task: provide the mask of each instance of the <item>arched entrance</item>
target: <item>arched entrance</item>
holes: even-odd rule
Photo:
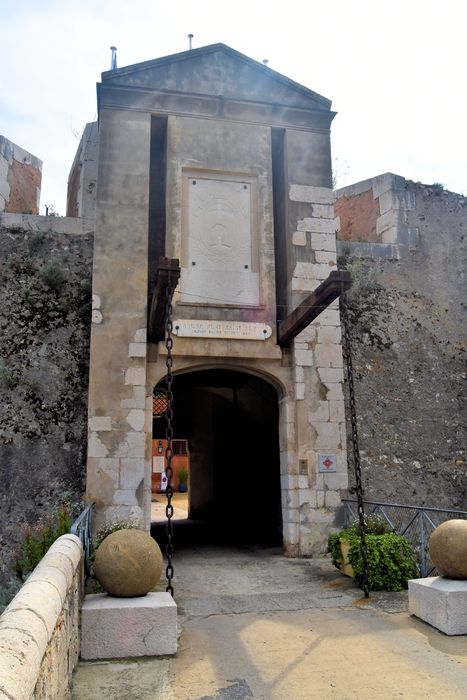
[[[265,546],[282,544],[281,500],[278,419],[278,397],[276,389],[267,381],[249,373],[228,369],[206,369],[179,374],[174,377],[174,440],[187,441],[188,463],[188,520],[174,522],[178,541],[204,542],[209,541]],[[156,447],[165,436],[165,418],[153,421],[153,443]],[[153,524],[153,533],[160,542],[163,537],[163,524]],[[164,381],[157,386],[164,387]]]

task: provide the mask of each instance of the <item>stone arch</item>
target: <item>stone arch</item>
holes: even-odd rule
[[[280,479],[280,400],[284,395],[285,388],[278,379],[250,367],[246,368],[230,363],[195,364],[174,372],[174,438],[188,440],[190,457],[189,500],[189,521],[215,528],[215,533],[224,541],[244,542],[250,544],[282,544],[281,486]],[[164,424],[158,421],[153,434],[154,440],[163,437]],[[164,377],[155,385],[164,386]]]

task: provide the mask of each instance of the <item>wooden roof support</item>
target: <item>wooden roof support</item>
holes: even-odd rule
[[[286,318],[278,323],[278,344],[283,347],[289,347],[294,338],[305,328],[342,293],[349,289],[352,283],[350,272],[341,270],[331,272],[327,279],[320,284],[315,291],[306,297],[294,311],[289,314]]]
[[[148,327],[148,342],[154,342],[163,341],[165,337],[166,307],[167,300],[166,291],[169,286],[174,291],[180,278],[180,264],[178,259],[160,258],[156,271],[156,280],[150,308]]]

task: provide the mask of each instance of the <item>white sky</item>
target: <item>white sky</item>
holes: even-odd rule
[[[222,42],[258,61],[268,58],[270,67],[332,100],[336,115],[332,127],[332,146],[339,187],[389,171],[423,183],[442,182],[446,188],[467,195],[467,151],[465,134],[467,123],[466,57],[467,0],[305,0],[117,0],[0,0],[0,55],[1,77],[0,102],[0,133],[43,160],[41,213],[45,204],[52,204],[57,212],[65,214],[67,176],[85,123],[96,118],[96,86],[101,72],[110,69],[110,45],[117,46],[119,67],[188,49],[187,33],[194,33],[193,48]]]

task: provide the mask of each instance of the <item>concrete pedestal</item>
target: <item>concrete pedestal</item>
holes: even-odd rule
[[[467,581],[444,578],[439,576],[412,580],[408,581],[409,609],[411,613],[448,635],[462,635],[467,634]]]
[[[169,593],[159,592],[132,598],[117,598],[102,594],[87,595],[82,608],[81,629],[81,657],[86,660],[131,657],[173,655],[177,650],[177,607]]]

